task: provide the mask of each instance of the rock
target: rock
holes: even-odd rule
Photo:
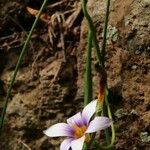
[[[128,115],[128,114],[125,110],[121,109],[119,109],[113,114],[119,119],[120,119]]]
[[[150,142],[150,135],[149,137],[148,132],[142,132],[140,133],[140,137],[142,141],[143,142]]]

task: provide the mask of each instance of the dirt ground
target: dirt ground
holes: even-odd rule
[[[79,0],[66,0],[56,1],[52,0],[48,4],[44,13],[44,18],[41,19],[33,35],[29,46],[26,52],[20,68],[13,88],[8,107],[2,136],[0,138],[0,150],[24,150],[28,149],[35,150],[58,150],[60,143],[63,139],[53,138],[48,138],[43,134],[43,130],[55,123],[65,121],[69,117],[83,108],[83,95],[86,48],[87,33],[88,29],[87,24],[82,12]],[[108,75],[108,86],[111,94],[110,99],[111,108],[114,115],[114,121],[116,129],[116,141],[114,147],[117,150],[150,150],[150,55],[150,0],[111,0],[110,17],[108,29],[106,59],[106,68]],[[4,98],[19,55],[28,33],[35,18],[27,9],[27,7],[38,10],[42,4],[41,0],[36,1],[31,0],[25,1],[14,0],[10,1],[4,1],[0,2],[0,71],[0,112],[2,111]],[[104,0],[89,0],[87,5],[90,13],[93,18],[98,37],[99,45],[101,45],[105,11],[106,5]],[[94,99],[97,95],[98,91],[99,74],[96,70],[95,64],[96,64],[95,54],[93,52],[93,83]]]

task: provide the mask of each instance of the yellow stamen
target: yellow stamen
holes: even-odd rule
[[[80,127],[76,125],[73,127],[75,132],[74,133],[74,137],[77,139],[83,136],[84,135],[87,128],[86,126],[82,126]],[[86,139],[85,137],[85,142],[89,142],[90,140],[91,139],[89,134],[87,134],[85,135]]]
[[[87,128],[86,126],[79,127],[76,125],[73,127],[75,131],[74,134],[75,138],[79,138],[82,137],[85,132]]]

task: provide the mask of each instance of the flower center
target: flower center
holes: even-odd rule
[[[74,136],[75,138],[79,138],[83,136],[87,128],[86,126],[82,126],[80,127],[76,125],[72,128],[74,128]]]
[[[86,135],[85,132],[87,128],[86,126],[82,126],[80,127],[76,125],[72,128],[74,128],[74,137],[77,139],[83,136],[85,133],[85,138],[85,142],[89,142],[90,140],[91,139],[89,134],[87,134]]]

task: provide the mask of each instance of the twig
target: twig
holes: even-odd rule
[[[31,150],[31,149],[27,144],[20,140],[16,140],[19,142],[17,143],[22,143],[24,146],[25,147],[29,150]]]
[[[25,30],[22,26],[23,25],[20,25],[18,21],[17,21],[13,18],[11,16],[7,16],[20,28],[23,32],[24,30],[25,35],[28,36],[27,32]],[[32,50],[34,50],[32,42],[30,42],[30,47],[31,45]]]
[[[53,4],[47,6],[49,7],[46,8],[52,8],[60,5],[60,6],[64,3],[68,1],[64,0],[63,1],[57,2]]]
[[[10,18],[22,31],[26,31],[25,30],[18,22],[19,21],[17,21],[12,17],[9,15],[8,14],[8,18]]]

